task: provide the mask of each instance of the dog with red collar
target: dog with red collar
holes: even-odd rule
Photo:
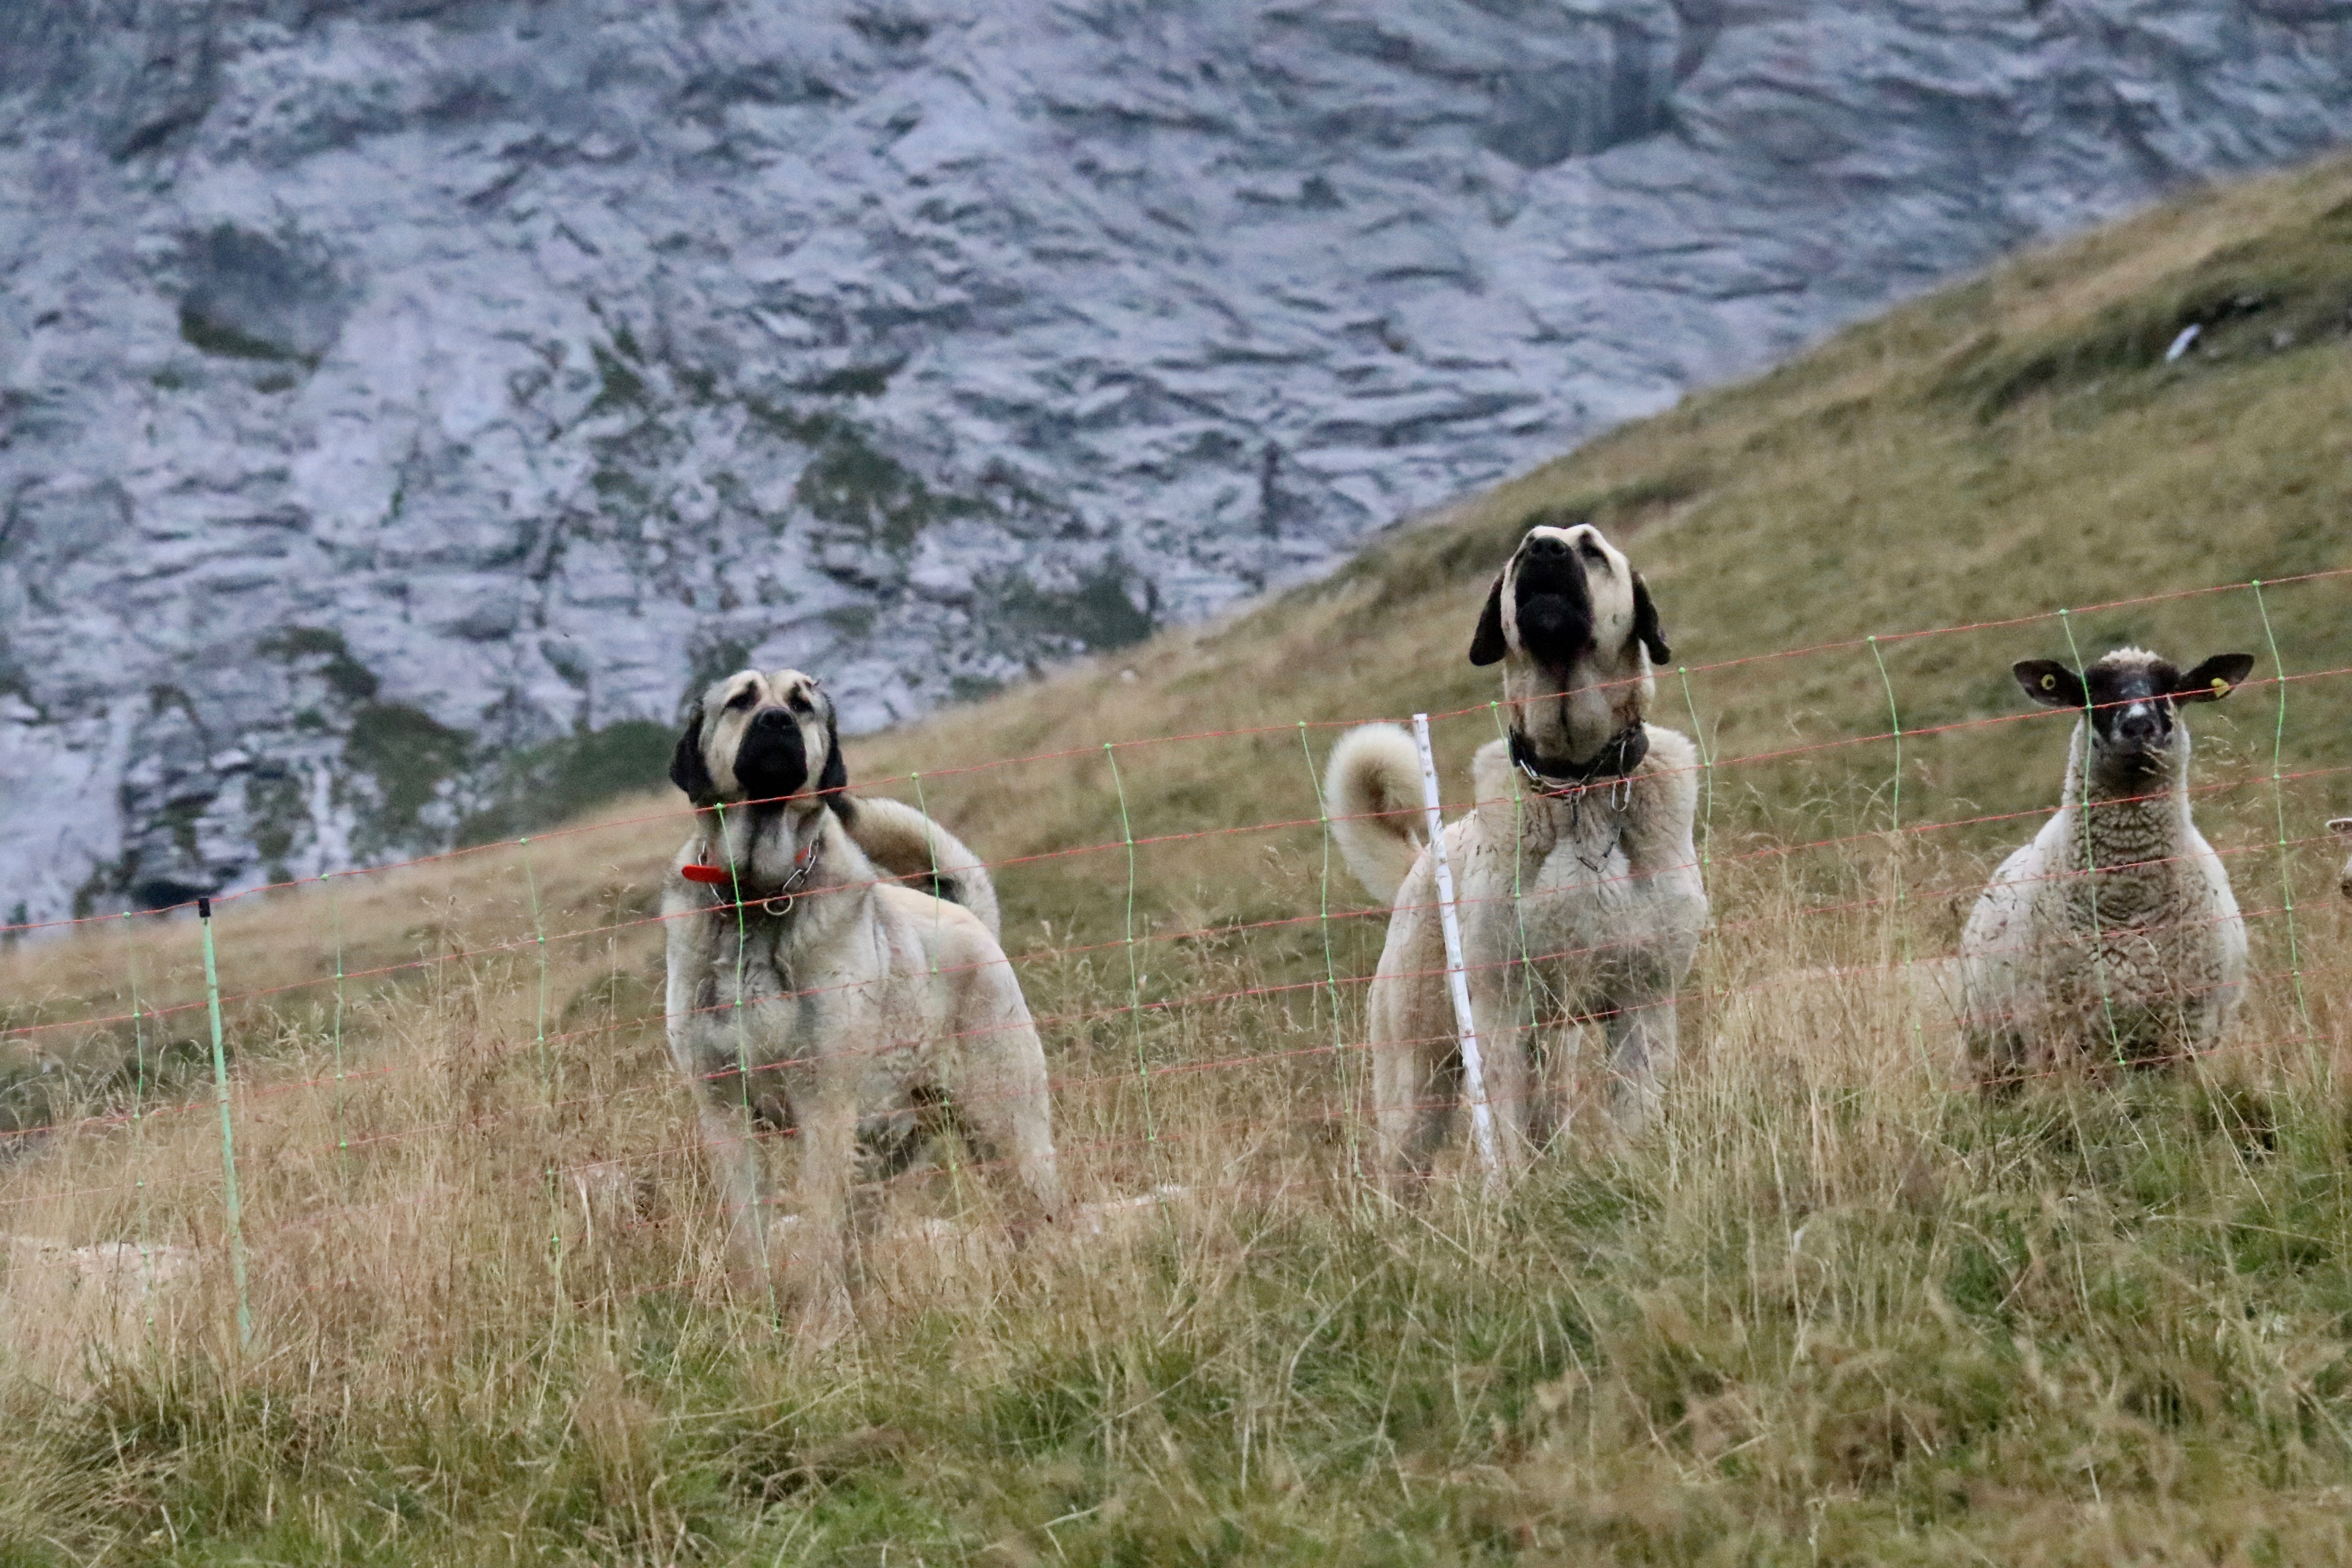
[[[1472,665],[1501,665],[1508,737],[1486,743],[1473,761],[1474,809],[1443,829],[1459,904],[1463,963],[1501,1163],[1515,1169],[1562,1119],[1537,1085],[1533,1046],[1537,1034],[1594,1021],[1608,1037],[1608,1100],[1615,1124],[1630,1131],[1654,1112],[1677,1048],[1676,990],[1690,966],[1709,911],[1693,841],[1697,755],[1686,736],[1646,722],[1656,668],[1671,655],[1645,581],[1595,526],[1536,518],[1494,584],[1470,645]],[[1326,783],[1334,836],[1350,867],[1374,895],[1393,904],[1386,944],[1368,999],[1379,1149],[1391,1177],[1424,1172],[1452,1115],[1464,1077],[1457,1020],[1451,1005],[1433,864],[1424,850],[1421,762],[1414,742],[1396,725],[1353,729],[1333,750]]]
[[[677,855],[662,905],[667,937],[667,1026],[671,1054],[695,1099],[703,1141],[727,1209],[733,1272],[740,1283],[766,1284],[778,1264],[809,1329],[831,1333],[848,1321],[852,1186],[905,1167],[928,1132],[946,1124],[963,1134],[983,1168],[1006,1176],[1017,1226],[1060,1216],[1065,1201],[1055,1157],[1045,1056],[1020,988],[996,937],[994,893],[976,856],[927,816],[898,803],[850,795],[833,705],[817,680],[796,670],[745,670],[713,682],[698,702],[674,754],[671,777],[698,809],[694,835]],[[757,1131],[793,1132],[800,1152],[795,1221],[783,1223]]]

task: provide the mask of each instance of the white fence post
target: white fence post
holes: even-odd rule
[[[1425,712],[1413,714],[1413,735],[1421,762],[1428,846],[1434,869],[1441,926],[1447,964],[1446,979],[1457,1026],[1465,1087],[1470,1104],[1475,1141],[1489,1184],[1500,1177],[1500,1164],[1492,1114],[1486,1089],[1482,1058],[1468,989],[1451,869],[1444,841],[1440,789]]]

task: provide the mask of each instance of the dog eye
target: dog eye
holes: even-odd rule
[[[1594,563],[1602,563],[1606,561],[1605,553],[1589,538],[1580,543],[1580,553],[1585,560]]]
[[[729,710],[740,710],[751,706],[756,700],[757,694],[755,689],[746,688],[730,696],[725,706]]]

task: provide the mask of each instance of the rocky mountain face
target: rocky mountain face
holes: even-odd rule
[[[2315,0],[45,0],[0,9],[0,916],[20,921],[151,904],[513,830],[651,772],[688,683],[751,661],[820,671],[857,726],[882,723],[1328,566],[1365,535],[2032,237],[2084,225],[2190,179],[2284,160],[2352,132],[2352,3]]]

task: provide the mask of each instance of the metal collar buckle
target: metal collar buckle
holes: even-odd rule
[[[780,917],[788,911],[798,897],[798,889],[816,866],[820,838],[812,839],[805,850],[795,856],[795,869],[775,894],[759,901],[762,911],[772,917]]]
[[[787,912],[798,897],[800,889],[816,867],[822,840],[821,835],[794,855],[794,869],[776,892],[763,898],[723,901],[712,906],[713,911],[756,907],[771,917],[780,917]],[[740,888],[740,881],[731,867],[691,863],[680,868],[685,879],[705,885]]]

